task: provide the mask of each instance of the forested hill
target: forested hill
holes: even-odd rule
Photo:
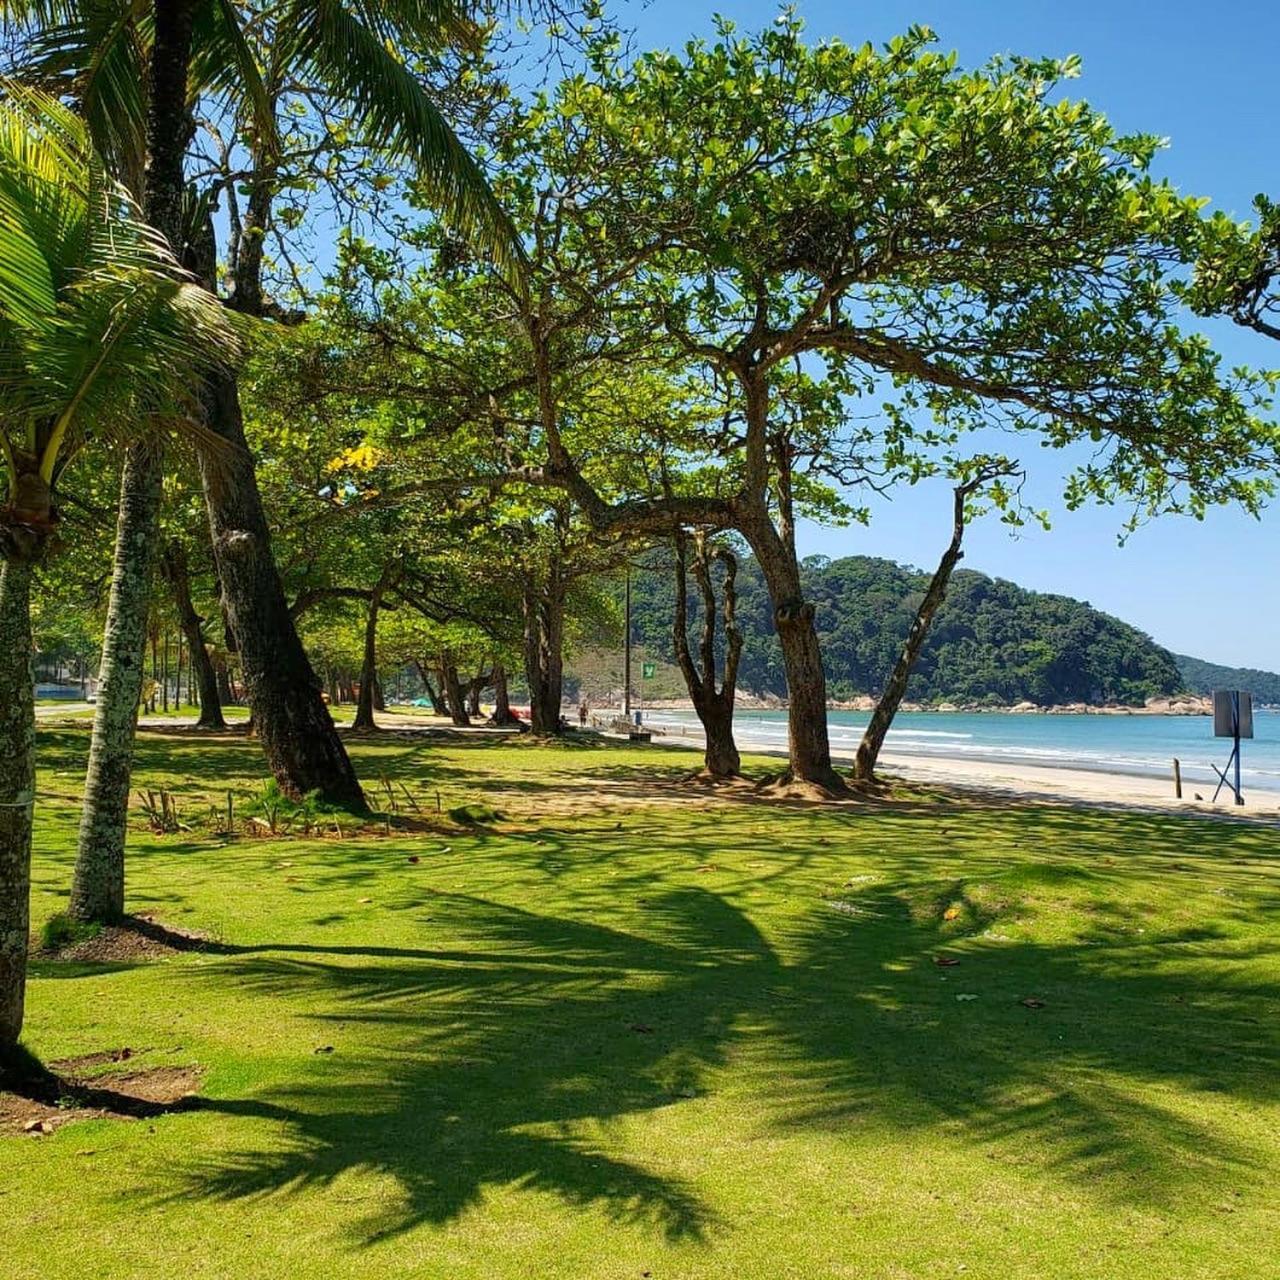
[[[1257,702],[1280,706],[1280,674],[1249,668],[1232,668],[1184,655],[1174,655],[1182,675],[1185,688],[1189,691],[1206,695],[1217,689],[1249,691]]]
[[[1134,704],[1182,690],[1186,683],[1172,655],[1134,627],[1071,598],[1033,592],[974,571],[958,570],[908,689],[914,700],[1006,704],[1027,700],[1040,704],[1120,702]],[[930,575],[883,559],[812,557],[804,563],[806,597],[815,601],[831,696],[838,699],[879,692],[892,667]],[[745,640],[739,687],[748,692],[784,694],[786,684],[768,596],[755,561],[746,558],[740,566],[738,617]],[[634,634],[653,653],[670,659],[673,589],[670,571],[635,575]]]

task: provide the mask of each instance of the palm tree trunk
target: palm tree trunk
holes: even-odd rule
[[[320,683],[305,652],[290,612],[271,550],[269,529],[256,481],[254,461],[244,435],[237,383],[224,373],[211,379],[206,388],[207,422],[226,445],[202,450],[201,467],[215,558],[227,616],[236,638],[252,718],[271,770],[285,792],[296,798],[316,790],[326,802],[359,811],[367,810],[361,787],[324,701]]]
[[[8,559],[0,572],[0,1058],[17,1043],[23,1025],[29,920],[31,845],[35,782],[35,761],[30,586],[33,566],[26,560]]]
[[[162,452],[156,445],[143,442],[130,447],[122,471],[114,571],[103,650],[102,668],[69,912],[77,919],[99,921],[117,918],[123,911],[124,883],[123,857],[136,713],[145,661],[146,621],[161,492]],[[148,157],[143,204],[148,221],[168,238],[176,255],[182,255],[184,160],[191,124],[186,104],[194,10],[193,0],[155,0],[154,33],[149,60]]]
[[[120,918],[124,908],[124,852],[134,736],[144,668],[150,583],[154,561],[155,532],[161,497],[162,461],[159,449],[136,444],[127,454],[122,476],[113,575],[103,643],[102,662],[69,910],[73,918],[87,922],[107,922]]]

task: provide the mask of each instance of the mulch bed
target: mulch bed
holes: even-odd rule
[[[0,1136],[22,1134],[39,1137],[77,1120],[110,1117],[124,1119],[149,1118],[193,1107],[202,1072],[195,1066],[164,1066],[121,1072],[99,1070],[102,1066],[130,1061],[135,1051],[124,1048],[55,1062],[42,1069],[36,1067],[17,1080],[11,1075],[4,1081],[11,1091],[0,1091]]]
[[[160,923],[151,916],[128,916],[118,925],[106,926],[95,936],[78,940],[60,949],[50,950],[33,945],[32,959],[89,963],[117,963],[162,958],[186,952],[216,950],[219,946],[203,934]]]

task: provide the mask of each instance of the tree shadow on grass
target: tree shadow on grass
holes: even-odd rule
[[[248,984],[283,998],[302,992],[319,1001],[321,1024],[355,1030],[307,1081],[242,1099],[206,1099],[205,1109],[278,1122],[269,1144],[195,1162],[185,1171],[180,1192],[224,1200],[309,1191],[357,1170],[393,1178],[402,1200],[354,1225],[357,1244],[459,1217],[492,1188],[535,1188],[679,1239],[702,1240],[721,1224],[695,1184],[618,1151],[612,1125],[714,1092],[723,1068],[758,1101],[758,1124],[780,1131],[895,1135],[925,1131],[1058,1176],[1115,1202],[1172,1209],[1188,1191],[1257,1177],[1258,1152],[1187,1107],[1187,1094],[1225,1094],[1246,1103],[1276,1103],[1280,1040],[1270,1012],[1278,992],[1248,959],[1274,973],[1275,950],[1224,943],[1199,931],[1163,937],[1158,954],[1136,941],[984,944],[992,910],[971,903],[962,933],[940,934],[942,911],[964,888],[940,882],[933,891],[882,889],[819,904],[794,915],[771,942],[734,903],[707,889],[682,889],[648,898],[642,933],[444,894],[459,944],[440,950],[289,945],[229,957],[205,977]],[[932,962],[940,944],[965,950],[960,967],[940,972]]]

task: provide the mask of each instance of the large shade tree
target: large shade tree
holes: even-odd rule
[[[919,27],[881,48],[804,43],[798,22],[786,17],[762,34],[743,37],[723,22],[718,40],[627,61],[605,40],[591,68],[533,107],[503,154],[526,169],[542,231],[533,240],[553,261],[543,277],[556,292],[551,350],[575,324],[608,336],[643,318],[707,375],[725,409],[704,434],[704,450],[723,460],[716,494],[649,497],[593,493],[570,435],[548,414],[544,479],[566,486],[601,531],[671,520],[735,526],[750,544],[768,583],[788,677],[791,774],[799,782],[837,788],[826,731],[824,670],[795,548],[798,505],[813,477],[847,483],[916,474],[969,428],[1036,433],[1049,447],[1090,446],[1068,462],[1067,502],[1129,500],[1144,514],[1235,500],[1253,510],[1265,494],[1276,441],[1253,417],[1264,388],[1246,374],[1224,371],[1207,341],[1178,332],[1173,278],[1198,242],[1201,206],[1148,175],[1157,140],[1119,134],[1090,106],[1058,96],[1074,61],[1006,59],[966,72]]]
[[[71,458],[88,437],[127,439],[197,412],[187,393],[193,376],[235,353],[236,340],[217,301],[182,277],[165,244],[93,152],[83,121],[52,99],[12,84],[0,85],[0,445],[6,496],[0,515],[0,851],[0,1051],[15,1044],[22,1026],[35,772],[30,603],[32,576],[59,527],[57,486]]]
[[[290,87],[304,83],[316,98],[342,105],[351,139],[409,162],[421,195],[511,270],[518,253],[483,177],[405,58],[476,37],[470,0],[345,5],[331,0],[291,0],[279,5],[234,4],[219,0],[114,0],[4,0],[0,14],[23,33],[24,69],[69,93],[124,179],[140,185],[144,213],[212,289],[218,275],[208,210],[221,178],[210,189],[189,191],[187,161],[198,111],[228,111],[246,140],[252,191],[249,226],[235,222],[238,246],[232,301],[240,310],[263,315],[262,246],[274,197],[283,186],[305,184],[305,176],[281,163],[279,118],[299,105]],[[274,774],[293,795],[316,790],[332,801],[361,809],[364,798],[289,613],[271,549],[270,532],[247,445],[236,378],[222,372],[206,379],[203,391],[205,421],[227,448],[206,450],[202,462],[212,541],[226,619],[235,640],[259,736]],[[163,463],[153,453],[131,452],[122,477],[118,539],[122,571],[113,587],[79,853],[73,911],[83,919],[109,918],[121,893],[119,879],[105,870],[122,864],[134,706],[138,700]],[[89,893],[90,884],[107,885],[111,893]]]

